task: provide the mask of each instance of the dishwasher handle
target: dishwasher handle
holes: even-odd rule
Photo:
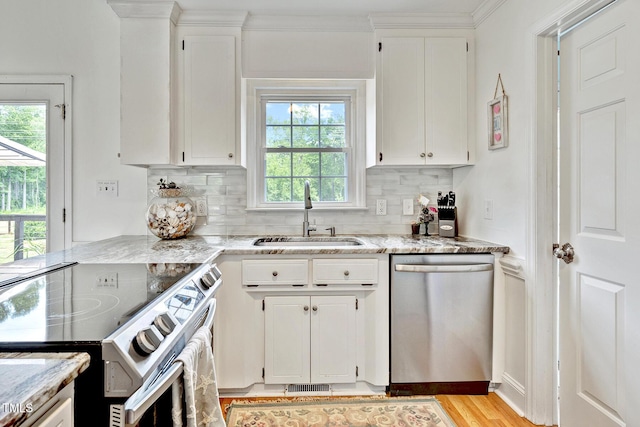
[[[468,272],[493,271],[493,264],[486,263],[484,264],[472,264],[450,265],[436,265],[414,264],[395,264],[395,271],[401,272],[418,273],[464,273]]]

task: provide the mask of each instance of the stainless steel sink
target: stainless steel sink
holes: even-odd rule
[[[273,247],[294,246],[331,246],[335,247],[342,246],[358,246],[363,245],[362,241],[356,238],[350,237],[265,237],[256,239],[253,243],[254,246],[269,246]]]

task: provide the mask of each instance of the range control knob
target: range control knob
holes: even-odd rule
[[[170,334],[174,330],[178,324],[178,321],[174,315],[170,312],[165,312],[160,314],[154,319],[153,324],[159,330],[162,335],[166,336]]]
[[[209,270],[208,272],[204,273],[200,280],[202,285],[207,288],[211,287],[215,284],[216,280],[213,275]]]
[[[201,284],[207,288],[214,286],[217,281],[221,278],[222,274],[218,267],[214,263],[206,273],[204,273],[200,280]]]
[[[162,335],[154,325],[150,325],[150,326],[143,329],[138,332],[132,342],[133,348],[138,354],[142,356],[146,356],[150,354],[158,348],[160,344],[164,337]]]

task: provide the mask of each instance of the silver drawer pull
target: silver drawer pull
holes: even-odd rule
[[[344,272],[344,276],[349,276],[350,274],[351,273],[347,270],[345,271]]]

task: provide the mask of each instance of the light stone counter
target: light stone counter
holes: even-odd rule
[[[489,242],[461,237],[447,238],[435,236],[385,235],[338,236],[339,238],[352,237],[362,241],[362,246],[254,246],[253,243],[258,236],[190,236],[184,239],[170,240],[161,240],[153,236],[140,236],[124,236],[78,245],[68,250],[51,253],[7,264],[0,265],[0,281],[62,262],[99,263],[202,263],[211,261],[221,254],[240,255],[283,254],[317,254],[418,253],[483,253],[492,252],[509,253],[509,247]],[[267,236],[285,238],[295,236]]]
[[[0,353],[0,376],[2,384],[0,388],[0,426],[19,426],[67,385],[74,381],[79,374],[88,368],[90,360],[88,353]]]

